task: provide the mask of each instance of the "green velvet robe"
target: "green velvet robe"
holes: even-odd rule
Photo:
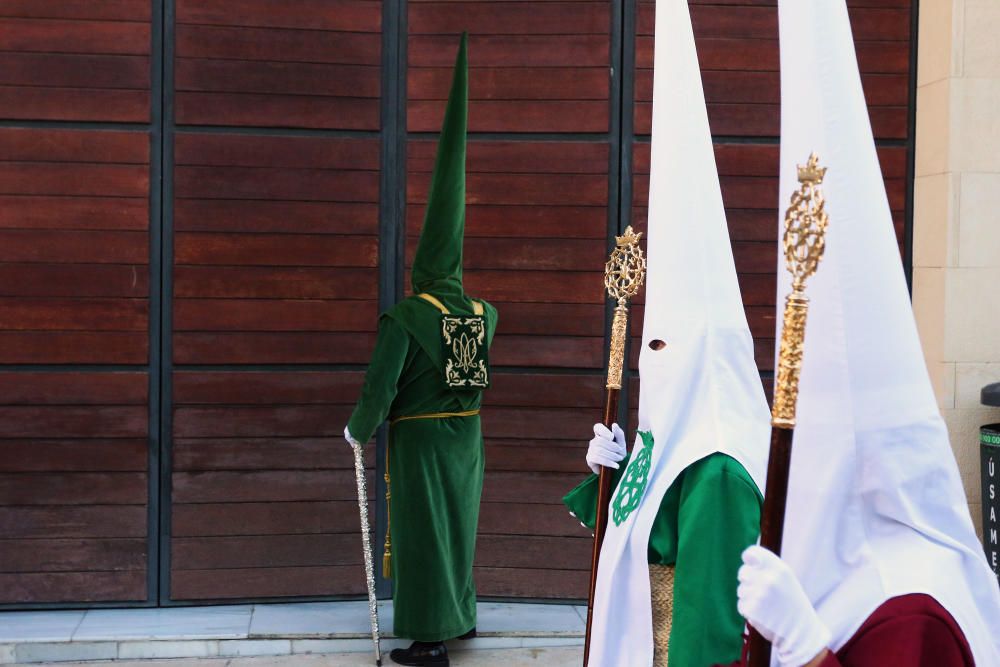
[[[727,664],[740,658],[744,621],[737,609],[737,575],[743,550],[756,542],[759,532],[762,495],[744,467],[728,455],[715,453],[697,461],[683,471],[665,493],[650,535],[648,557],[651,564],[675,565],[673,612],[667,663],[672,667]],[[595,523],[597,476],[593,474],[564,497],[564,502],[579,520],[592,529]],[[616,486],[628,462],[622,461],[614,479]]]
[[[476,625],[476,595],[472,572],[484,468],[484,447],[479,416],[408,420],[391,424],[389,431],[389,467],[391,478],[390,522],[395,635],[421,641],[439,641],[459,636]],[[382,422],[405,416],[479,409],[483,392],[476,390],[455,391],[445,384],[440,357],[440,310],[413,296],[397,305],[380,318],[376,348],[367,372],[362,393],[347,428],[360,443],[368,441]],[[439,295],[452,314],[472,315],[471,301],[463,295]],[[484,302],[488,342],[492,342],[497,320],[496,309]]]

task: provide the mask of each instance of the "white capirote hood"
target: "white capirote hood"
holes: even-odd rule
[[[733,260],[687,0],[656,0],[653,118],[647,242],[648,265],[640,369],[639,430],[651,432],[655,441],[648,482],[641,504],[620,526],[610,520],[602,551],[595,602],[591,662],[596,667],[640,667],[653,664],[652,618],[647,557],[650,532],[663,496],[681,471],[696,461],[718,451],[739,460],[763,492],[769,437],[769,413],[757,366]],[[667,344],[658,352],[649,347],[655,339]]]
[[[832,633],[834,650],[842,646],[874,610],[891,597],[912,593],[929,593],[951,613],[968,638],[978,666],[1000,666],[1000,593],[975,534],[957,466],[930,384],[918,338],[862,88],[845,0],[779,0],[782,106],[780,203],[783,212],[798,183],[796,169],[814,150],[828,170],[823,186],[830,220],[824,259],[806,288],[810,301],[782,556],[796,572],[820,616]],[[779,304],[790,289],[790,277],[779,260]]]

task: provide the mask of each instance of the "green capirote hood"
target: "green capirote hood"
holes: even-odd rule
[[[463,250],[466,204],[466,146],[468,103],[467,35],[463,33],[456,60],[451,88],[440,135],[422,231],[412,268],[411,280],[414,293],[429,292],[441,297],[464,297],[462,281]]]

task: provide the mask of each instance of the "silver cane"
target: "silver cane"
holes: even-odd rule
[[[357,486],[362,538],[363,553],[367,584],[371,630],[377,667],[381,667],[381,656],[378,611],[375,587],[372,544],[371,544],[366,473],[361,445],[351,443],[354,454],[356,479]]]

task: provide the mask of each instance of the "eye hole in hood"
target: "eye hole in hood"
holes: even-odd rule
[[[648,344],[648,346],[651,350],[658,351],[665,349],[667,345],[666,342],[660,339],[652,339]]]

